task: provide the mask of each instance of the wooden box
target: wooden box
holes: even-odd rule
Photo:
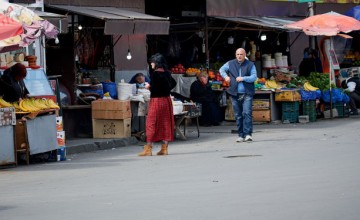
[[[270,109],[270,100],[268,99],[253,99],[253,110],[259,110],[266,109],[264,110],[269,109]]]
[[[299,92],[299,90],[285,90],[283,91],[276,91],[275,96],[275,101],[286,101],[290,102],[295,101],[301,101],[301,96]]]
[[[126,118],[128,119],[115,119],[117,120],[111,119],[92,119],[93,131],[93,138],[121,138],[130,137],[131,135],[131,118]]]
[[[254,110],[253,113],[253,121],[256,122],[270,122],[271,120],[271,111],[269,110]]]
[[[94,101],[91,103],[92,107],[92,118],[95,119],[124,119],[131,118],[131,110],[130,101],[114,100],[96,100],[98,101]]]

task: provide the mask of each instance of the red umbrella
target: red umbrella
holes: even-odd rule
[[[0,9],[0,15],[5,16],[18,22],[22,24],[23,33],[15,36],[4,39],[0,39],[0,52],[4,52],[26,46],[34,42],[38,38],[44,36],[47,38],[56,38],[58,33],[58,29],[53,25],[47,21],[41,18],[33,11],[23,6],[6,2],[1,0]]]
[[[10,18],[2,14],[0,14],[0,40],[6,39],[14,36],[22,34],[23,32],[22,24],[17,22]]]
[[[316,36],[322,36],[320,35],[329,36],[334,36],[341,32],[346,33],[356,30],[360,30],[360,21],[357,20],[351,17],[333,12],[323,14],[315,15],[299,21],[286,25],[284,27],[301,30],[307,35]]]

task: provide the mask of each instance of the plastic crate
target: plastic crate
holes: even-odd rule
[[[300,111],[284,111],[286,112],[282,112],[282,119],[283,123],[285,121],[289,121],[290,123],[294,123],[298,122],[299,112]]]
[[[348,104],[342,102],[338,102],[336,103],[332,103],[332,108],[337,110],[337,116],[335,117],[348,117],[349,115],[349,108]],[[324,107],[324,111],[330,109],[330,104],[328,103],[326,103]]]
[[[306,101],[302,101],[302,115],[308,115],[309,117],[309,121],[312,122],[316,121],[317,117],[316,106],[316,101],[314,100],[310,100]]]
[[[297,111],[298,113],[299,109],[299,102],[282,102],[282,112],[290,112]]]

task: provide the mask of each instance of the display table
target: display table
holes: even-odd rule
[[[184,112],[174,115],[175,127],[175,138],[177,133],[178,134],[180,139],[185,140],[187,139],[183,132],[181,131],[180,126],[184,120],[186,116],[187,112]]]
[[[25,154],[25,159],[27,164],[29,164],[29,156],[32,155],[52,151],[58,149],[57,135],[56,122],[56,114],[47,114],[49,115],[36,116],[35,118],[17,119],[15,127],[15,143],[16,153],[21,154]]]
[[[14,126],[12,125],[8,125],[6,126],[0,126],[1,147],[0,154],[0,166],[13,165],[17,164],[16,163],[16,157],[14,145]]]

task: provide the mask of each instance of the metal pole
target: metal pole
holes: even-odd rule
[[[308,5],[309,17],[314,15],[314,3],[312,2],[308,2]],[[313,37],[310,37],[310,48],[315,49],[316,47],[315,41],[315,37],[311,36]]]
[[[208,18],[206,12],[205,15],[205,45],[206,61],[206,69],[209,70],[209,46],[208,42],[209,44],[208,39]]]

